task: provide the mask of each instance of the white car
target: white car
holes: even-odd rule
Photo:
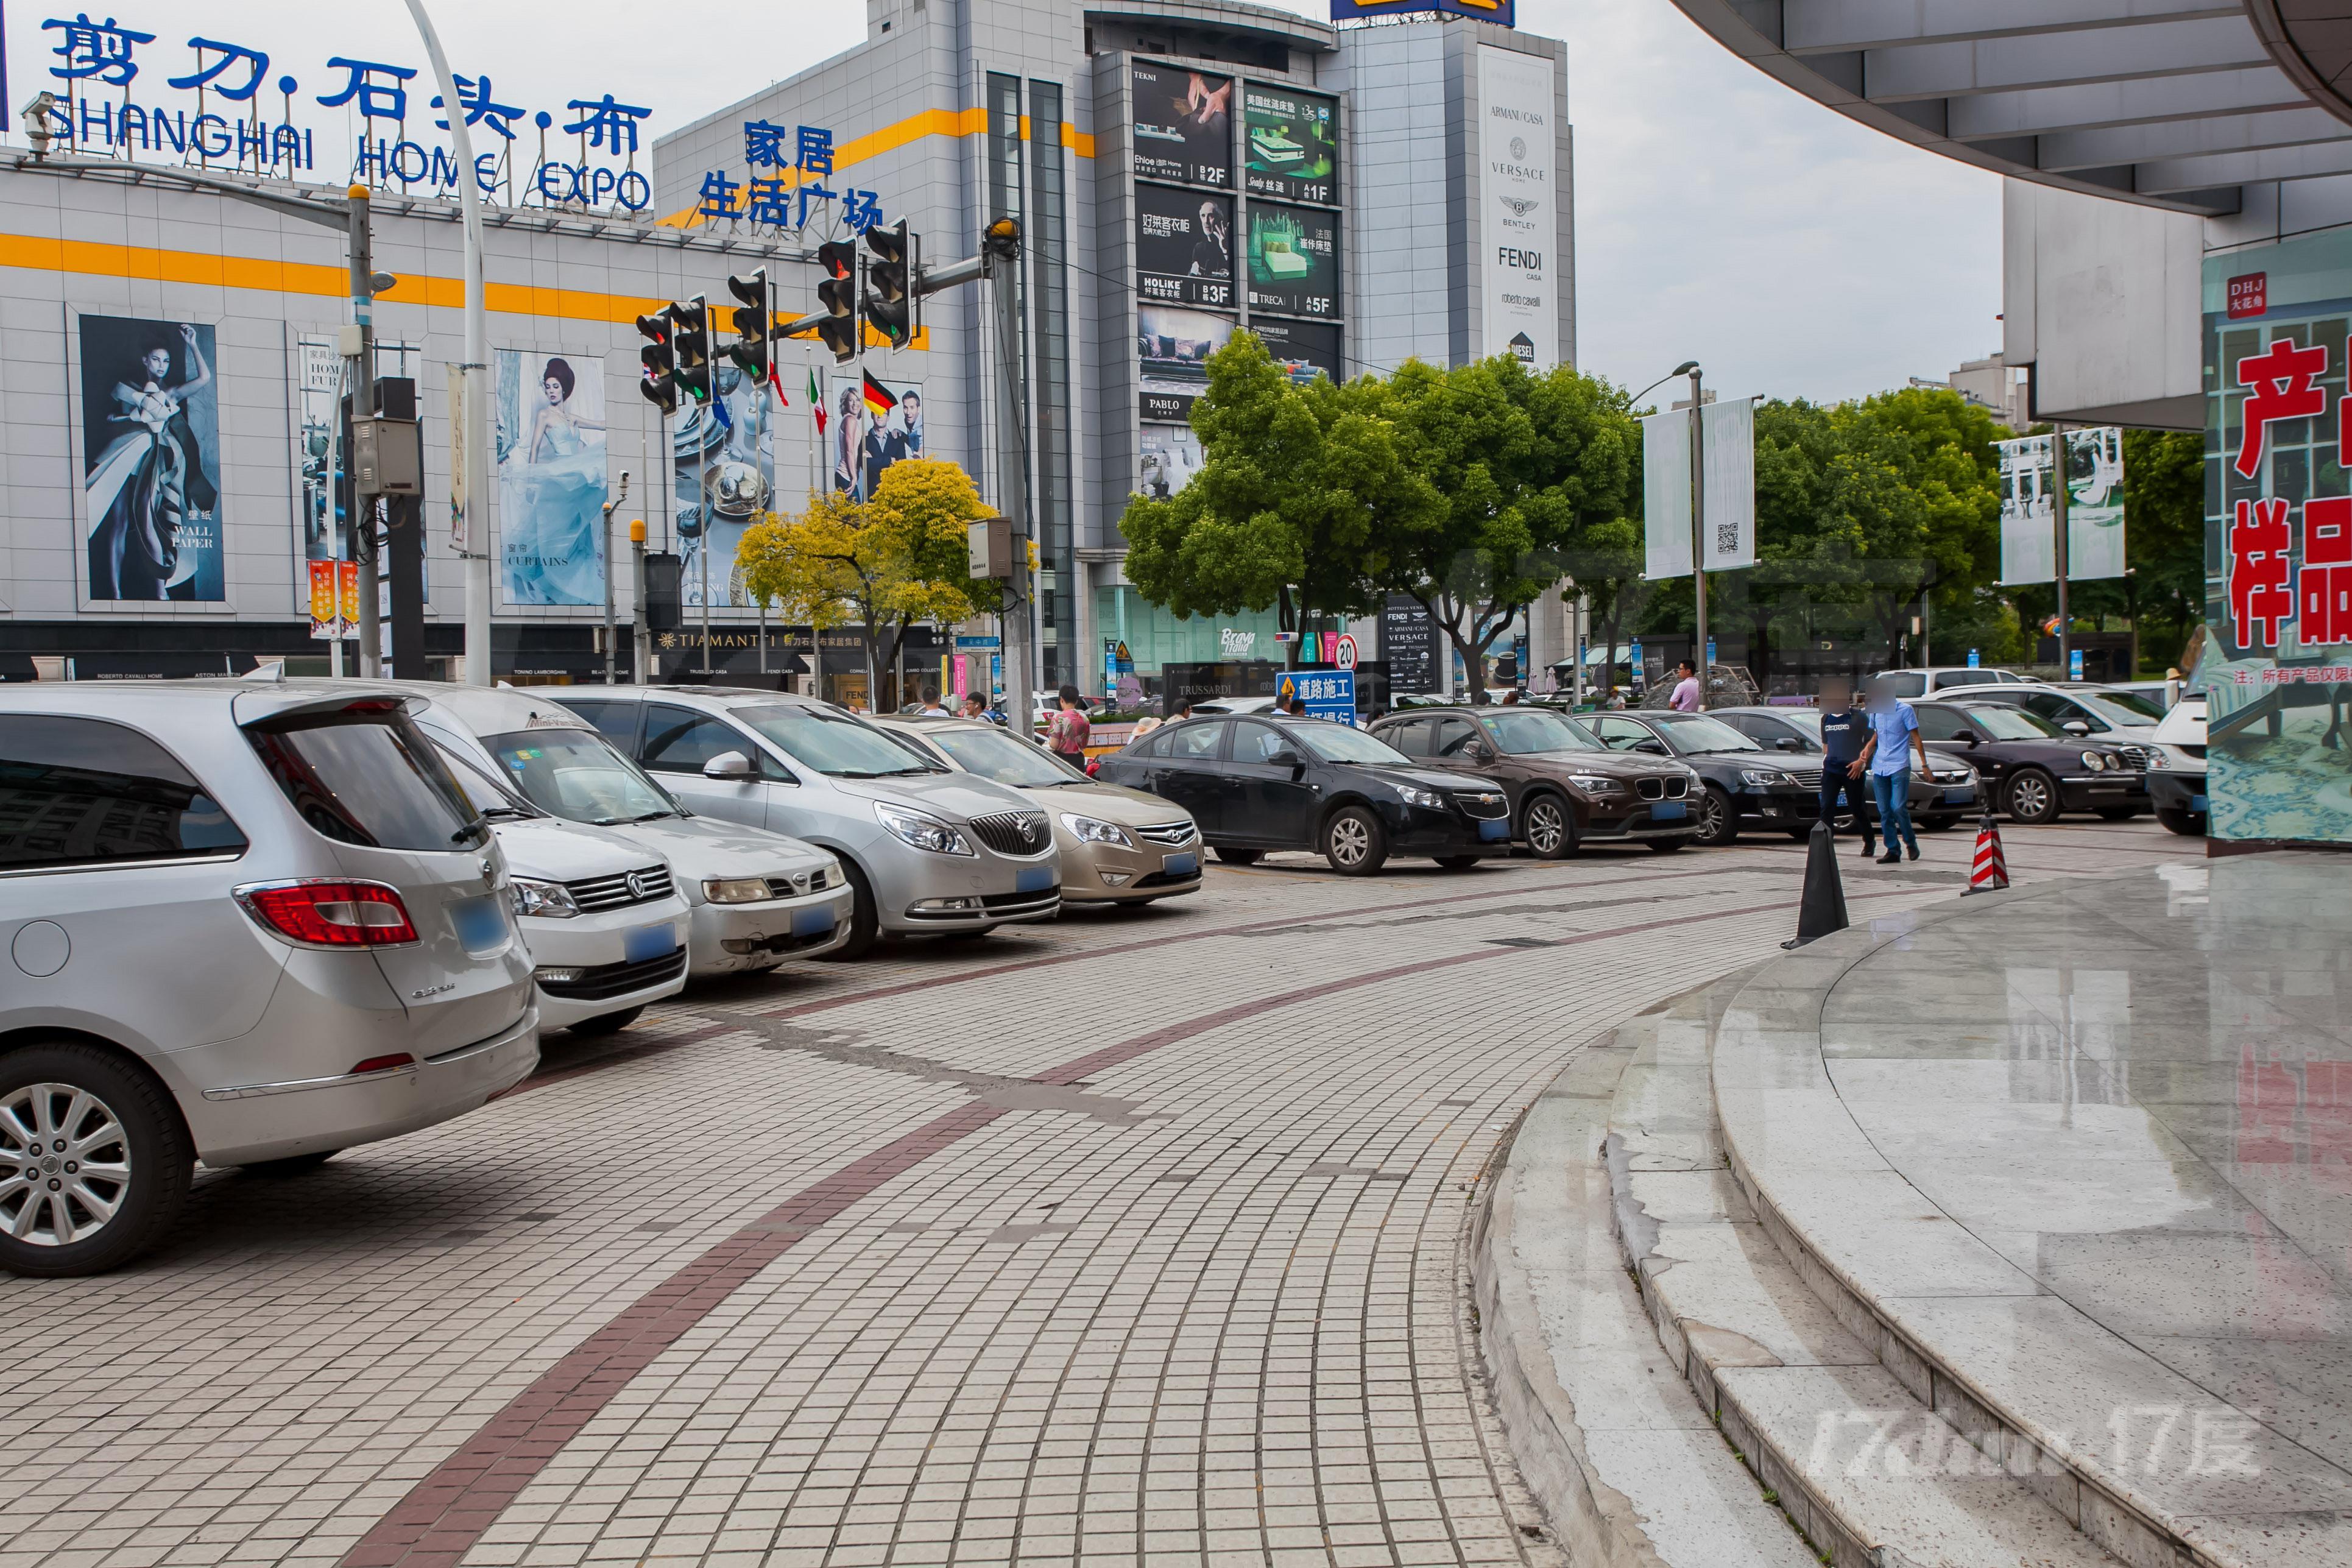
[[[1873,689],[1885,688],[1906,701],[1932,694],[1939,699],[1990,686],[2027,686],[2042,684],[2039,678],[1989,667],[1947,667],[1930,666],[1885,671],[1871,678],[1868,683]]]
[[[2200,694],[2183,696],[2157,727],[2155,740],[2177,761],[2171,768],[2147,775],[2149,791],[2158,821],[2169,831],[2184,836],[2204,836],[2208,824],[2207,752],[2208,700]]]

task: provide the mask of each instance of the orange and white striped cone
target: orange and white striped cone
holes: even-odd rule
[[[1974,853],[1969,894],[2006,889],[2011,885],[1998,828],[1989,805],[1981,819]]]

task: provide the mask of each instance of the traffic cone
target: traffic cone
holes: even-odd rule
[[[2007,889],[2010,885],[2000,834],[1989,805],[1982,815],[1975,848],[1969,894]]]
[[[1849,922],[1836,857],[1834,829],[1827,821],[1816,821],[1810,837],[1797,937],[1781,944],[1784,949],[1794,949],[1846,928]]]

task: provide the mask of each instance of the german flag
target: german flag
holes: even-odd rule
[[[862,372],[864,402],[877,418],[886,416],[898,406],[898,399],[868,372]]]

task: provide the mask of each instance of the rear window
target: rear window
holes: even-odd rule
[[[247,726],[247,738],[273,778],[307,824],[331,840],[370,847],[417,851],[471,850],[488,842],[489,830],[454,782],[436,752],[413,720],[399,708],[372,704],[326,712],[302,712]]]
[[[247,840],[223,808],[173,757],[149,737],[117,722],[76,717],[14,714],[0,721],[0,869],[93,866],[120,862],[234,855],[247,847]]]

